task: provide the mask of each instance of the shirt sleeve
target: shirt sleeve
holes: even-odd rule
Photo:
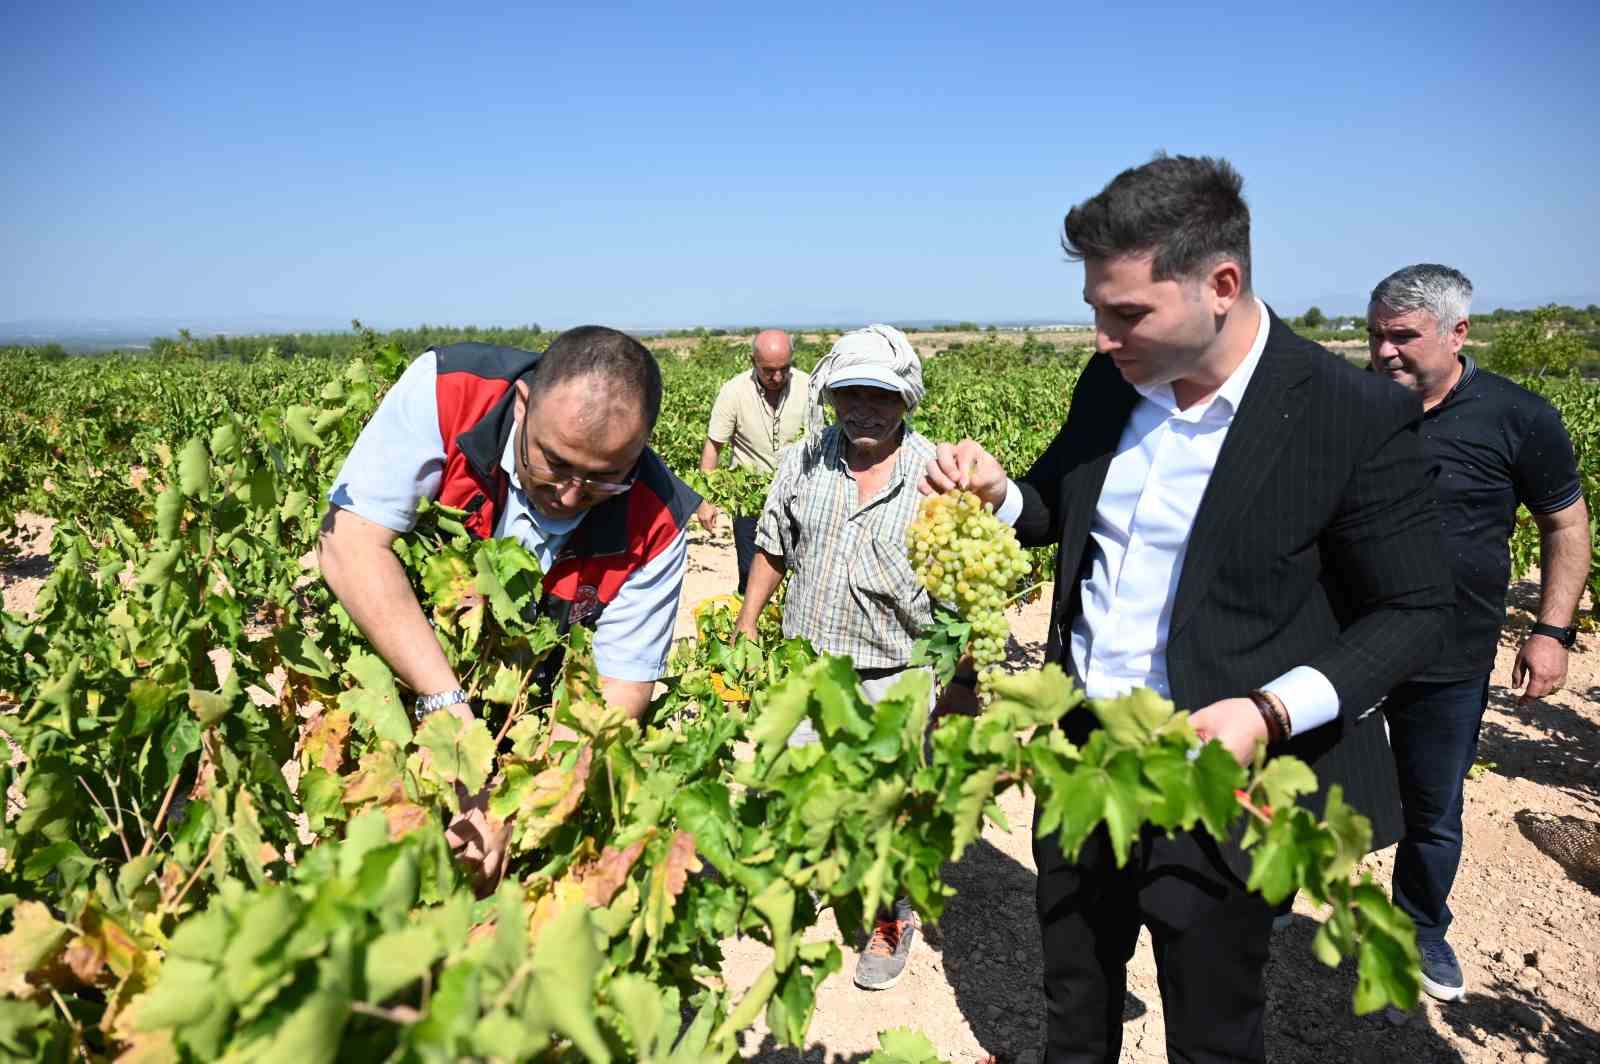
[[[1013,480],[1008,479],[1006,489],[1005,497],[1000,505],[995,511],[995,518],[1009,527],[1014,527],[1021,514],[1023,506],[1023,499],[1020,489]]]
[[[665,673],[687,562],[687,531],[682,529],[665,549],[628,576],[597,622],[593,645],[597,669],[602,677],[630,681],[654,681]]]
[[[415,526],[418,500],[437,496],[445,462],[444,444],[439,426],[436,395],[437,355],[429,350],[412,362],[382,400],[342,464],[327,498],[331,503],[395,532],[406,533]]]
[[[1550,514],[1564,509],[1581,498],[1581,481],[1572,446],[1559,414],[1551,404],[1541,401],[1529,427],[1520,444],[1513,465],[1512,476],[1517,499],[1534,514]]]
[[[770,555],[787,558],[791,547],[788,522],[785,515],[787,500],[800,469],[800,459],[805,449],[805,443],[796,443],[785,451],[769,488],[758,522],[755,535],[755,544],[758,549]]]
[[[732,382],[727,382],[720,388],[713,406],[707,431],[707,438],[718,444],[726,444],[731,440],[736,426],[736,406],[731,386]]]
[[[1291,735],[1298,735],[1332,721],[1339,715],[1340,701],[1337,692],[1330,681],[1318,670],[1309,666],[1298,666],[1263,686],[1262,690],[1272,693],[1281,701],[1289,717]]]

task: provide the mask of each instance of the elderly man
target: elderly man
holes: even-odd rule
[[[738,468],[750,468],[769,475],[776,471],[781,451],[804,432],[808,374],[792,369],[792,346],[787,332],[772,328],[758,333],[752,344],[750,373],[741,373],[723,384],[714,403],[699,466],[704,473],[717,468],[723,448],[731,445],[733,465]],[[745,594],[755,546],[757,514],[731,514],[738,569],[738,592]],[[708,501],[702,505],[698,517],[708,530],[714,529],[718,512]]]
[[[662,379],[652,354],[633,338],[611,329],[589,325],[562,333],[543,354],[473,342],[426,351],[405,370],[363,430],[334,481],[319,543],[320,566],[331,589],[394,673],[417,694],[414,713],[449,712],[469,721],[473,708],[435,637],[391,544],[415,525],[417,502],[424,497],[466,510],[465,526],[476,538],[513,537],[534,553],[544,568],[542,610],[564,628],[577,623],[592,628],[595,659],[607,700],[637,717],[647,707],[655,681],[664,671],[686,564],[685,523],[700,501],[646,445],[661,403]],[[479,807],[452,826],[452,840],[490,874],[503,844],[499,826],[487,824]]]
[[[920,507],[919,480],[935,453],[933,444],[904,421],[924,395],[919,357],[903,333],[889,326],[875,325],[842,336],[812,374],[807,439],[786,452],[774,479],[756,532],[757,553],[737,627],[754,639],[757,619],[787,572],[791,578],[781,623],[785,637],[803,636],[822,652],[850,656],[869,700],[882,698],[909,666],[916,637],[932,622],[931,601],[910,567],[905,539]],[[904,898],[891,914],[881,914],[855,970],[855,984],[864,989],[889,989],[899,980],[921,924]],[[809,721],[803,721],[791,741],[792,746],[817,741]],[[823,402],[833,405],[838,424],[823,429]]]
[[[1395,271],[1374,288],[1367,312],[1372,369],[1415,393],[1423,403],[1423,445],[1440,466],[1434,508],[1454,578],[1456,607],[1446,648],[1384,701],[1404,804],[1405,832],[1396,854],[1393,882],[1394,900],[1417,924],[1424,990],[1441,1001],[1463,998],[1466,981],[1446,936],[1452,917],[1447,901],[1461,857],[1463,782],[1474,757],[1505,607],[1510,571],[1508,544],[1519,503],[1531,512],[1540,534],[1541,590],[1537,619],[1512,665],[1511,682],[1525,703],[1561,688],[1576,630],[1570,626],[1586,581],[1590,559],[1588,515],[1570,442],[1554,406],[1520,386],[1480,367],[1463,350],[1473,285],[1461,272],[1443,265],[1417,264]]]
[[[1341,783],[1351,804],[1373,816],[1377,845],[1386,833],[1379,815],[1394,795],[1393,761],[1372,708],[1388,690],[1436,655],[1452,603],[1430,505],[1433,471],[1418,438],[1420,403],[1291,332],[1251,290],[1250,215],[1238,173],[1223,159],[1162,156],[1121,174],[1065,216],[1063,246],[1084,264],[1083,298],[1095,315],[1097,348],[1076,385],[1064,427],[1017,484],[973,441],[941,446],[929,490],[968,487],[1014,521],[1022,544],[1060,547],[1046,660],[1063,662],[1093,698],[1149,687],[1189,712],[1195,729],[1249,764],[1260,744],[1310,763],[1324,786]],[[1244,887],[1250,861],[1239,846],[1195,832],[1145,832],[1121,868],[1101,830],[1070,860],[1052,836],[1036,838],[1037,902],[1043,942],[1048,1062],[1115,1062],[1120,1052],[1127,967],[1143,925],[1151,935],[1172,1060],[1262,1062],[1271,908]],[[1083,743],[1097,726],[1090,715],[1074,713],[1062,722],[1069,739]]]

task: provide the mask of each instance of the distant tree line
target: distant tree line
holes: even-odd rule
[[[264,359],[318,359],[339,361],[371,353],[391,341],[410,353],[461,341],[475,341],[542,351],[557,334],[536,324],[507,327],[456,326],[425,324],[380,333],[353,319],[350,332],[198,336],[183,328],[176,337],[154,337],[145,356],[153,359],[251,362]],[[1510,373],[1561,374],[1575,367],[1586,373],[1600,372],[1600,304],[1579,308],[1553,304],[1528,310],[1499,309],[1473,314],[1470,337],[1477,357],[1488,367]],[[749,354],[746,337],[756,329],[698,327],[655,334],[667,338],[695,338],[700,342],[687,353],[691,359],[709,361],[735,354]],[[1287,322],[1303,335],[1318,342],[1365,339],[1365,322],[1360,316],[1330,316],[1315,305]],[[837,333],[819,329],[814,335],[795,334],[797,361],[807,365],[825,352]],[[994,333],[997,327],[964,321],[908,331]],[[58,343],[28,348],[34,356],[53,361],[73,357]],[[1022,355],[1037,355],[1050,346],[1028,334],[1024,340]],[[124,351],[137,357],[144,352]]]

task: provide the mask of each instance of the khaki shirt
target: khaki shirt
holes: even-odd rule
[[[720,389],[712,410],[707,435],[713,443],[731,445],[733,466],[771,473],[776,470],[781,452],[804,433],[809,377],[805,372],[794,369],[777,409],[769,404],[753,370],[742,373],[726,382]]]

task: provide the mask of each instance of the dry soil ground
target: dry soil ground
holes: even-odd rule
[[[1577,1061],[1600,1061],[1600,895],[1576,881],[1529,839],[1531,820],[1551,813],[1600,825],[1600,636],[1584,636],[1563,693],[1522,708],[1505,688],[1515,645],[1508,635],[1499,654],[1479,751],[1486,770],[1468,782],[1465,813],[1466,855],[1451,901],[1457,917],[1451,934],[1470,986],[1466,1001],[1448,1006],[1426,1000],[1412,1013],[1356,1017],[1350,1008],[1354,966],[1328,970],[1309,953],[1315,914],[1302,902],[1291,925],[1275,934],[1267,1038],[1269,1060],[1286,1062]],[[823,984],[804,1052],[777,1048],[759,1026],[747,1036],[745,1055],[756,1060],[855,1061],[871,1052],[880,1030],[905,1024],[924,1031],[948,1060],[1036,1061],[1043,1017],[1039,939],[1032,901],[1034,874],[1029,844],[1032,799],[1014,793],[1003,803],[1012,831],[991,826],[945,877],[960,892],[914,950],[907,976],[894,989],[874,995],[859,991],[849,982],[857,936],[846,941],[846,969]],[[1161,1004],[1147,937],[1134,957],[1125,1012],[1125,1062],[1165,1060]],[[692,631],[688,607],[703,598],[733,590],[733,551],[725,527],[720,537],[695,536],[678,632]],[[26,612],[47,572],[48,525],[36,522],[30,545],[2,575],[5,608]],[[1046,598],[1013,615],[1018,656],[1037,660],[1042,648]],[[746,984],[765,966],[764,947],[748,939],[727,943],[730,982]],[[1510,630],[1525,624],[1538,586],[1533,578],[1513,587]],[[1372,874],[1387,884],[1393,850],[1369,858]],[[838,935],[829,912],[814,934]]]

